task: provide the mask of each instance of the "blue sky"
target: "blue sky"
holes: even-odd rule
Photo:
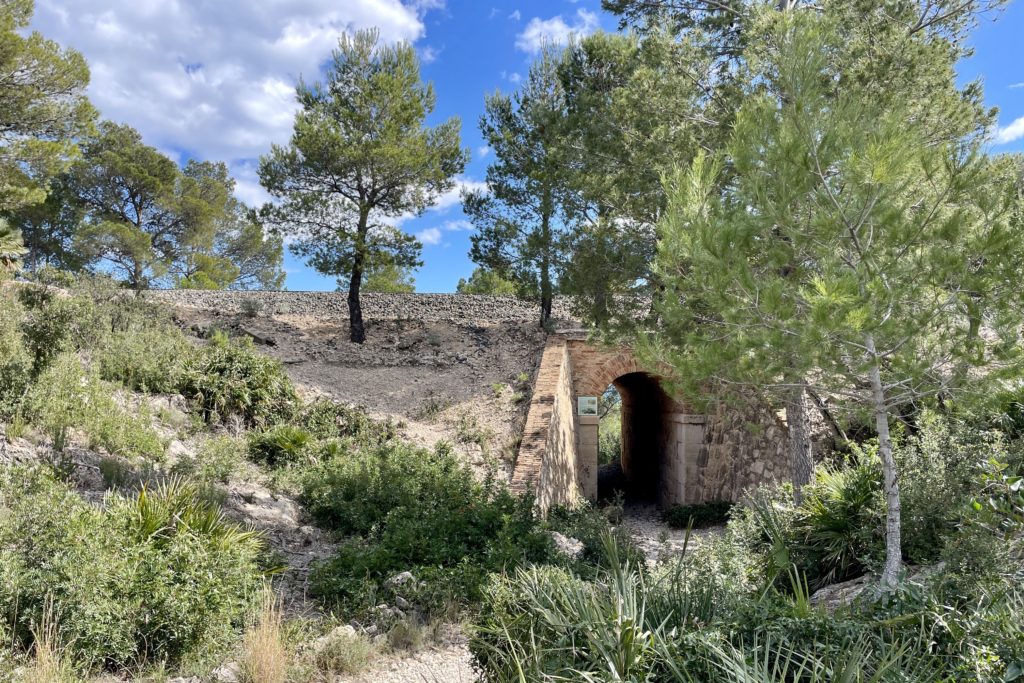
[[[462,119],[462,138],[472,157],[459,187],[481,187],[489,159],[477,126],[486,92],[515,90],[542,40],[564,42],[570,34],[615,29],[617,19],[600,11],[600,0],[255,0],[245,3],[222,0],[38,0],[34,26],[45,35],[84,53],[93,71],[89,95],[105,117],[137,127],[148,142],[181,162],[191,157],[227,161],[238,182],[237,195],[251,204],[266,199],[255,177],[256,159],[274,142],[287,142],[294,110],[293,89],[297,76],[313,77],[342,32],[376,25],[386,41],[409,40],[421,56],[423,78],[434,83],[438,101],[432,124],[457,114]],[[992,152],[1024,151],[1024,3],[1018,0],[997,16],[983,22],[974,36],[975,55],[960,66],[961,79],[984,78],[987,103],[1001,109]],[[400,221],[400,227],[423,240],[423,267],[415,276],[419,292],[453,292],[459,277],[467,277],[474,267],[467,257],[471,233],[454,190],[423,216]],[[286,256],[288,289],[335,289],[335,279],[321,276],[290,254]]]

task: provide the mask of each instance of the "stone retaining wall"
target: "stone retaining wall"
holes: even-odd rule
[[[429,322],[447,322],[463,325],[504,322],[537,322],[539,318],[539,304],[512,296],[471,295],[461,294],[399,294],[363,293],[360,298],[364,320],[411,320]],[[347,292],[237,291],[187,290],[152,290],[145,294],[150,297],[175,305],[218,311],[230,314],[242,313],[244,302],[252,302],[263,312],[280,315],[285,314],[348,319]],[[572,325],[568,302],[564,297],[554,301],[553,316],[556,323]]]

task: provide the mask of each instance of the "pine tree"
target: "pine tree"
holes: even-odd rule
[[[463,210],[478,230],[472,237],[471,260],[513,282],[521,294],[539,299],[540,306],[539,324],[544,326],[550,318],[553,298],[557,288],[557,273],[564,260],[566,249],[566,192],[562,177],[565,162],[564,131],[566,108],[564,93],[558,75],[560,53],[548,48],[533,65],[522,88],[512,98],[497,92],[487,98],[480,126],[486,141],[493,151],[495,160],[486,170],[487,190],[467,193],[463,198]]]
[[[936,139],[925,118],[912,116],[919,102],[875,97],[845,78],[827,59],[844,39],[831,19],[804,12],[772,18],[755,60],[763,81],[740,108],[734,133],[722,154],[701,155],[669,184],[669,205],[662,223],[656,268],[665,289],[656,306],[663,323],[641,349],[650,362],[668,362],[693,392],[709,384],[784,392],[811,386],[836,405],[869,418],[877,433],[887,509],[884,587],[895,584],[901,567],[899,476],[893,458],[890,428],[895,415],[915,403],[984,386],[976,373],[968,383],[965,368],[997,369],[1020,361],[1015,354],[1019,322],[1014,284],[1024,267],[1023,241],[1013,220],[1019,173],[1011,159],[986,159],[976,138]]]
[[[389,263],[404,268],[418,267],[421,245],[415,238],[382,222],[409,213],[421,213],[443,192],[453,188],[455,176],[463,170],[469,154],[459,146],[459,120],[454,117],[435,127],[426,127],[423,122],[436,103],[432,87],[421,82],[415,51],[410,45],[381,46],[377,31],[363,31],[341,39],[328,67],[326,82],[309,85],[301,81],[296,91],[300,107],[289,146],[275,146],[259,163],[260,182],[281,204],[266,210],[267,217],[296,239],[293,250],[323,274],[347,277],[351,342],[363,343],[365,334],[359,296],[365,272]]]
[[[89,79],[89,71],[83,56],[72,50],[66,50],[35,32],[27,32],[34,7],[33,0],[3,0],[0,4],[0,212],[7,212],[42,202],[46,197],[49,180],[65,169],[76,153],[75,139],[90,130],[95,112],[84,95]]]

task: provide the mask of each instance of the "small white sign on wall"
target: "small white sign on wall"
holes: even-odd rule
[[[583,416],[598,416],[598,397],[594,396],[580,396],[578,399],[578,415]]]

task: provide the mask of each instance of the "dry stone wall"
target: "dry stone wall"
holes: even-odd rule
[[[449,322],[461,324],[511,322],[533,322],[539,320],[539,304],[512,296],[468,295],[462,294],[425,294],[363,293],[360,298],[364,318],[368,320],[411,320],[423,322]],[[233,314],[245,312],[247,307],[256,307],[262,312],[279,315],[295,315],[348,318],[347,292],[239,291],[185,290],[151,290],[146,295],[170,304]],[[556,324],[572,325],[568,302],[565,298],[556,298],[553,307],[553,314]]]

